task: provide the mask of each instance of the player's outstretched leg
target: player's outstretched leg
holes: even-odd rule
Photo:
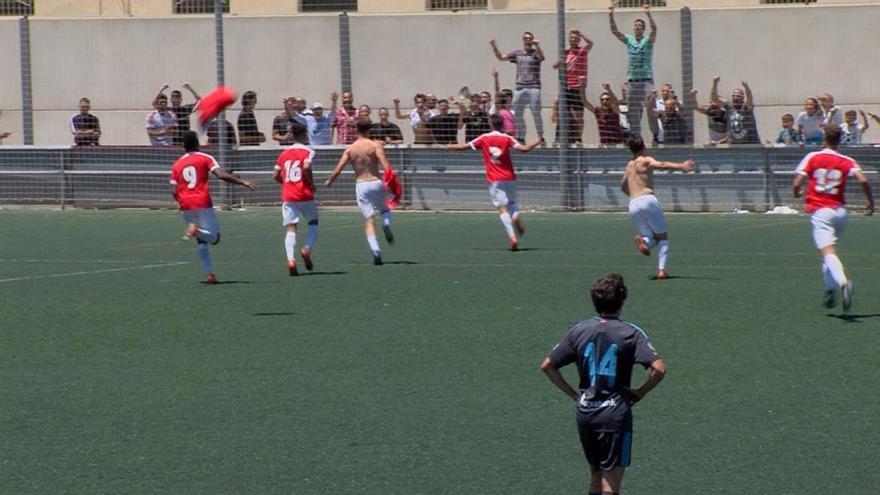
[[[372,216],[365,220],[365,233],[368,245],[373,257],[373,264],[378,266],[383,264],[378,241],[375,234],[375,229]]]
[[[313,269],[313,262],[311,258],[311,252],[318,236],[319,229],[318,224],[318,219],[309,220],[306,242],[300,252],[306,269],[310,271]]]
[[[825,292],[823,299],[823,307],[830,309],[836,305],[836,292],[837,286],[836,282],[831,274],[831,272],[823,258],[822,265],[822,270],[824,282]]]
[[[206,283],[211,284],[217,284],[217,279],[213,272],[212,262],[208,244],[200,239],[197,239],[197,252],[201,262],[203,269],[207,273]]]
[[[658,246],[658,273],[657,278],[662,280],[667,278],[666,265],[668,257],[669,241],[665,233],[663,234],[658,234],[655,236]]]
[[[523,236],[525,232],[521,217],[521,214],[517,207],[516,203],[510,202],[507,206],[508,211],[511,217],[512,223],[518,236]]]
[[[296,238],[297,232],[295,223],[287,226],[287,231],[285,237],[285,242],[284,242],[288,268],[288,272],[290,276],[297,276],[298,274],[295,258]]]
[[[499,210],[499,216],[506,233],[510,240],[510,251],[518,251],[518,242],[517,238],[515,234],[512,220],[511,216],[506,207],[503,206],[498,208]]]

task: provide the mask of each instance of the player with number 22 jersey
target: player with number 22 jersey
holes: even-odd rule
[[[840,288],[844,311],[849,311],[852,304],[853,286],[845,274],[843,265],[837,255],[836,244],[848,221],[844,195],[847,179],[852,176],[859,182],[867,199],[867,215],[873,214],[874,203],[871,189],[857,162],[851,158],[836,151],[841,137],[840,128],[828,125],[824,130],[824,150],[808,153],[796,169],[796,175],[793,185],[793,195],[798,198],[802,193],[803,182],[807,180],[807,189],[805,195],[805,208],[808,213],[812,213],[811,220],[814,241],[822,259],[822,269],[825,285],[825,294],[823,303],[826,308],[834,308],[836,290]]]

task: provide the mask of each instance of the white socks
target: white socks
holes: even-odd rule
[[[284,242],[287,258],[289,262],[293,262],[295,258],[296,236],[296,232],[291,231],[287,231]]]
[[[506,212],[499,214],[502,223],[510,239],[515,239],[514,231],[510,214]]]
[[[199,228],[196,234],[197,238],[209,244],[214,244],[217,240],[217,234],[204,229]]]
[[[380,250],[379,245],[377,239],[375,235],[367,235],[367,241],[370,249],[374,255],[380,254]]]
[[[202,243],[197,243],[197,252],[201,261],[203,268],[206,273],[213,273],[212,263],[209,251],[209,247],[208,244]]]
[[[829,284],[829,276],[837,287],[842,287],[847,283],[847,279],[845,275],[843,266],[836,254],[826,254],[823,258],[823,273],[825,274],[826,288],[831,289],[835,287]]]
[[[642,236],[642,238],[649,249],[653,249],[657,244],[657,242],[652,235],[651,237],[646,236]]]
[[[658,256],[658,270],[665,270],[668,255],[669,245],[669,240],[662,240],[657,244],[659,245]]]

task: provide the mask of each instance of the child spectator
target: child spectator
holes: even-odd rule
[[[857,112],[854,110],[850,110],[845,113],[845,122],[840,125],[841,133],[840,145],[857,145],[862,143],[862,135],[869,127],[869,126],[865,112],[860,110],[861,116],[863,121],[863,125],[859,127],[857,120]]]
[[[774,143],[777,146],[802,146],[803,142],[801,134],[794,126],[794,118],[792,114],[786,114],[782,116],[781,121],[782,129]]]

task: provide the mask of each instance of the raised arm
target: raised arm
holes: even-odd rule
[[[694,109],[700,113],[707,115],[708,113],[708,106],[700,106],[698,102],[697,93],[698,95],[698,90],[693,88],[690,92],[691,103]]]
[[[408,120],[409,116],[404,115],[401,113],[400,104],[400,98],[398,97],[394,97],[393,100],[395,112],[395,118],[397,119],[404,120],[404,119]]]
[[[500,61],[507,61],[508,59],[507,55],[501,53],[497,46],[496,41],[495,39],[491,39],[490,44],[493,50],[495,57]]]
[[[710,100],[716,103],[721,106],[725,105],[726,102],[720,98],[718,91],[718,85],[720,81],[720,76],[713,76],[712,87],[710,95]]]
[[[581,102],[585,109],[592,113],[595,113],[595,106],[591,104],[588,100],[586,96],[586,85],[585,83],[586,79],[584,76],[580,76],[581,84],[579,88],[579,91]]]
[[[859,110],[859,112],[862,118],[863,124],[863,125],[860,130],[863,133],[868,130],[869,126],[869,125],[866,114],[863,110]]]
[[[545,59],[545,57],[541,48],[538,40],[532,40],[532,45],[536,52],[536,58],[537,58],[539,62],[543,62]]]
[[[158,90],[154,96],[153,99],[154,102],[158,99],[160,95],[164,94],[164,91],[168,89],[170,87],[168,83],[164,83]]]
[[[655,119],[659,117],[659,115],[655,108],[656,106],[655,104],[657,96],[657,92],[655,88],[647,97],[645,103],[645,107],[649,116]]]
[[[257,189],[255,185],[249,181],[241,179],[241,178],[228,172],[227,172],[220,168],[215,168],[212,172],[217,178],[225,182],[240,185],[250,190],[255,190]]]
[[[620,105],[620,101],[616,95],[613,91],[609,83],[606,82],[602,84],[603,89],[607,92],[611,101],[611,105],[612,111],[616,114],[620,113],[619,107]]]
[[[201,97],[200,96],[192,87],[189,82],[183,82],[182,85],[183,88],[188,90],[195,100],[196,101],[200,101]]]
[[[753,94],[750,87],[746,81],[740,81],[744,89],[745,95],[745,107],[748,109],[752,109],[754,104],[753,99]]]
[[[650,31],[649,38],[651,45],[655,44],[657,36],[658,31],[657,26],[652,16],[650,9],[650,4],[643,5],[643,9],[648,19]]]
[[[648,166],[655,169],[672,170],[678,170],[688,172],[694,170],[694,162],[691,158],[683,162],[676,162],[660,161],[649,157]]]
[[[625,44],[627,43],[626,37],[618,30],[614,17],[614,8],[613,4],[608,7],[610,28],[612,35]]]
[[[336,166],[328,178],[324,183],[325,187],[331,187],[333,183],[340,174],[345,166],[349,160],[349,151],[350,150],[346,149],[340,159]]]
[[[584,40],[585,44],[585,49],[586,51],[590,51],[595,43],[591,39],[578,30],[578,31],[575,32]]]
[[[499,77],[497,69],[493,67],[491,72],[492,74],[494,85],[495,92],[496,96],[500,92],[500,88]]]

